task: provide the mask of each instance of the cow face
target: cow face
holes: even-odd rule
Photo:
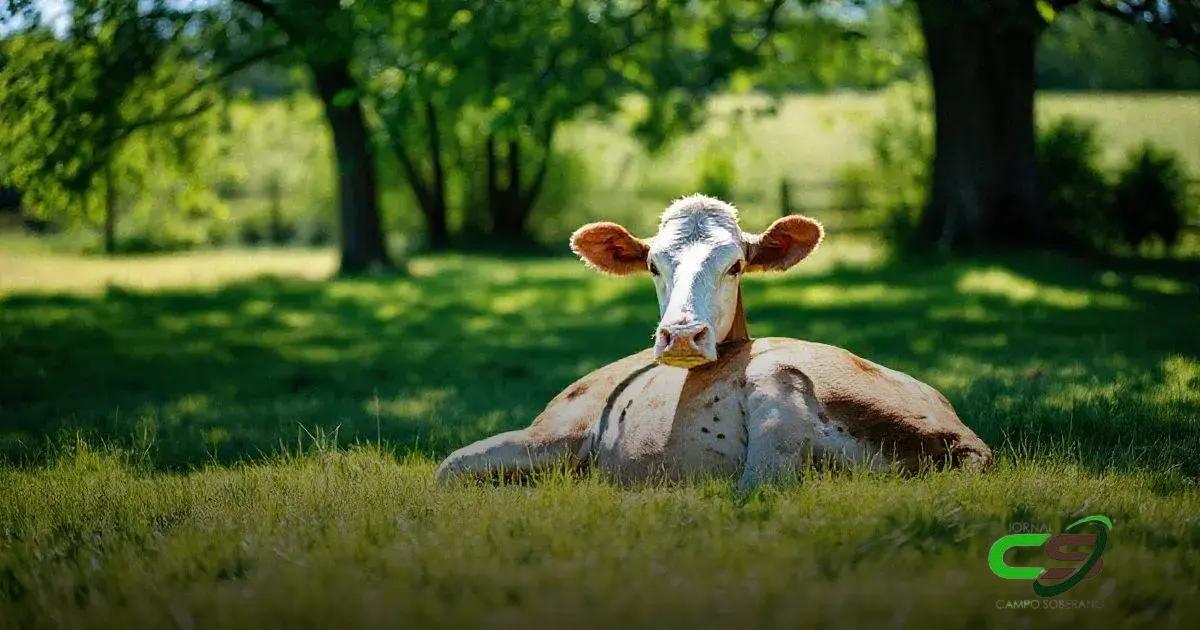
[[[695,195],[677,200],[661,216],[658,233],[650,239],[639,239],[618,224],[605,222],[584,225],[571,236],[571,249],[594,268],[619,276],[647,271],[654,279],[661,317],[654,336],[656,360],[669,366],[692,368],[717,359],[717,343],[728,337],[737,316],[739,287],[743,272],[787,269],[814,251],[824,236],[820,223],[799,215],[780,218],[761,234],[744,233],[738,226],[736,208],[717,199]]]

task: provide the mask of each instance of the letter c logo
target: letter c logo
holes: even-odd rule
[[[991,547],[988,554],[988,564],[993,573],[1002,579],[1017,580],[1035,580],[1044,572],[1044,567],[1017,567],[1006,564],[1005,555],[1008,550],[1019,547],[1042,547],[1049,538],[1051,534],[1039,533],[1027,533],[1025,534],[1012,534],[1001,537]]]

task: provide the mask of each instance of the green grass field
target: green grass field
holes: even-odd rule
[[[888,262],[871,243],[833,233],[822,250],[791,274],[749,279],[745,297],[753,335],[791,336],[838,345],[938,386],[998,456],[997,467],[982,475],[938,471],[915,477],[814,472],[797,484],[735,496],[731,481],[620,489],[600,479],[548,475],[533,487],[436,487],[431,476],[438,457],[471,440],[528,423],[545,402],[578,375],[646,346],[657,313],[649,281],[599,277],[566,258],[418,257],[408,277],[323,280],[334,262],[329,252],[296,250],[88,259],[13,246],[0,263],[0,627],[563,626],[916,626],[936,621],[941,627],[1114,626],[1193,627],[1200,604],[1200,273],[1185,264],[1082,261],[1041,255],[944,262]],[[1059,598],[1102,608],[1005,609],[1006,602],[1036,600],[1029,583],[1000,580],[984,561],[991,542],[1014,528],[1057,533],[1073,518],[1097,512],[1115,521],[1102,573]]]

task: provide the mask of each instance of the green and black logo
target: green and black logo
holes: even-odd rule
[[[1101,558],[1106,546],[1109,531],[1113,525],[1108,516],[1092,515],[1080,519],[1067,526],[1062,534],[1054,535],[1046,533],[1019,533],[1003,536],[992,545],[988,554],[988,565],[993,573],[1003,579],[1032,581],[1035,594],[1042,597],[1051,597],[1064,593],[1084,579],[1093,577],[1101,572],[1103,565]],[[1074,567],[1013,566],[1007,563],[1005,556],[1008,551],[1015,548],[1041,548],[1049,559],[1061,562],[1077,563]],[[1089,526],[1095,533],[1071,533]],[[1090,546],[1091,552],[1073,550]]]

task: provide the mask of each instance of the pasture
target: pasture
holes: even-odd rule
[[[325,250],[234,251],[97,260],[12,244],[0,261],[0,628],[71,627],[452,626],[611,627],[620,621],[637,625],[830,626],[1083,627],[1100,623],[1190,628],[1200,608],[1200,273],[1185,263],[1080,260],[1048,255],[890,262],[873,242],[834,231],[820,251],[789,274],[748,278],[744,292],[752,336],[791,336],[834,344],[927,381],[945,393],[965,420],[997,452],[997,466],[983,475],[937,471],[910,478],[862,473],[811,473],[799,483],[737,496],[729,480],[621,489],[596,476],[549,475],[528,487],[440,487],[431,482],[436,459],[472,439],[527,424],[545,402],[581,374],[646,346],[657,312],[649,280],[604,278],[565,258],[440,255],[414,258],[407,276],[326,280],[334,260]],[[1057,533],[1076,516],[1104,513],[1115,521],[1101,575],[1077,585],[1059,608],[1009,608],[1004,603],[1036,600],[1028,582],[1006,582],[989,573],[984,557],[995,538],[1022,528]]]

